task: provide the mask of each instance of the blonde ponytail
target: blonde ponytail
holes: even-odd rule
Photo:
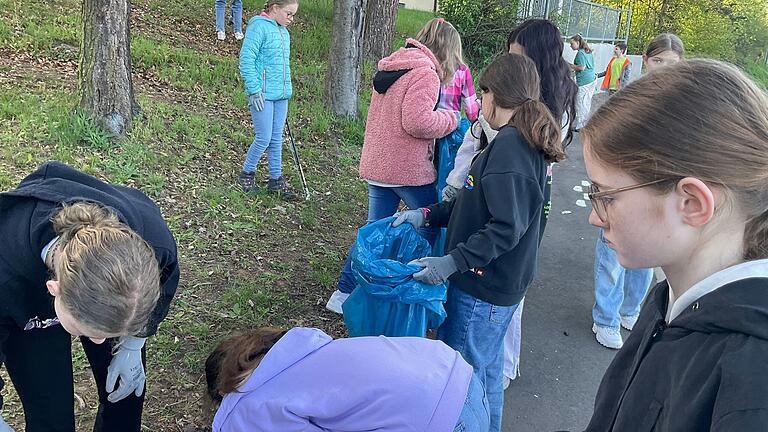
[[[92,203],[81,202],[70,204],[64,204],[62,209],[53,216],[52,223],[55,231],[60,237],[63,243],[67,243],[80,230],[86,227],[93,227],[98,228],[103,227],[120,228],[125,226],[120,222],[116,215],[107,209]]]

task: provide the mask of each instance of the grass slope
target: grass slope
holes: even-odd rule
[[[142,111],[127,139],[115,144],[86,118],[72,112],[77,103],[77,63],[81,30],[79,0],[26,1],[21,9],[14,0],[0,1],[0,190],[8,190],[43,161],[56,158],[104,179],[142,189],[158,202],[178,241],[183,276],[174,305],[157,335],[148,341],[148,390],[144,421],[146,431],[204,431],[209,423],[204,414],[202,361],[216,342],[235,331],[262,325],[320,327],[337,336],[345,333],[340,318],[324,311],[324,301],[332,291],[344,255],[366,213],[366,185],[357,177],[357,163],[363,135],[365,112],[358,121],[336,120],[329,114],[322,99],[331,25],[332,4],[331,0],[303,0],[292,33],[295,96],[288,111],[313,195],[311,201],[290,205],[267,195],[245,196],[233,184],[253,134],[238,69],[238,45],[231,37],[223,43],[215,42],[213,3],[190,0],[133,0],[132,47],[135,86]],[[79,430],[91,430],[97,402],[96,393],[79,342],[73,344]],[[400,45],[403,35],[413,35],[432,15],[400,9],[397,28]],[[23,429],[23,411],[10,383],[2,392],[7,401],[2,414],[18,430]],[[286,175],[298,191],[300,187],[288,150],[283,158]],[[244,0],[246,17],[254,15],[260,2]],[[371,93],[366,84],[360,99],[361,109],[366,110]],[[266,181],[266,167],[261,164],[257,173]],[[369,83],[372,65],[367,65],[365,83]]]

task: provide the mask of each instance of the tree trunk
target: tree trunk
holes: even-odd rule
[[[83,35],[78,75],[79,85],[79,107],[89,114],[108,132],[116,136],[123,136],[128,129],[134,116],[138,114],[139,107],[135,100],[131,74],[130,37],[130,0],[83,0],[82,8],[83,28]]]
[[[398,0],[369,0],[365,20],[365,32],[364,57],[369,60],[377,61],[390,54],[391,47],[395,32],[395,26],[398,7]]]
[[[333,21],[333,27],[331,37],[331,46],[328,73],[326,83],[326,96],[332,111],[335,115],[353,118],[358,117],[358,94],[360,86],[361,77],[363,46],[363,33],[367,0],[334,0]]]

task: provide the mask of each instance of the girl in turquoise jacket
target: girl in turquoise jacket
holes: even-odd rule
[[[298,8],[298,0],[268,0],[261,14],[254,17],[249,21],[240,54],[240,71],[244,82],[255,132],[255,137],[249,148],[238,182],[246,193],[257,193],[259,189],[255,182],[255,172],[258,161],[266,150],[269,169],[268,191],[275,193],[288,200],[296,200],[296,195],[289,190],[282,174],[282,136],[288,108],[288,100],[292,94],[290,67],[290,37],[286,27],[292,23]]]

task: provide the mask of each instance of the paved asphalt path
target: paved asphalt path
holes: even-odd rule
[[[586,222],[590,207],[582,192],[574,190],[574,186],[581,186],[587,179],[583,161],[581,144],[577,136],[567,150],[568,159],[554,167],[553,206],[540,253],[538,278],[531,287],[526,298],[522,320],[521,374],[505,392],[504,419],[503,432],[581,431],[585,428],[591,416],[595,395],[602,376],[616,352],[605,348],[597,343],[591,330],[592,321],[594,252],[597,230]],[[622,329],[625,339],[628,334]]]

